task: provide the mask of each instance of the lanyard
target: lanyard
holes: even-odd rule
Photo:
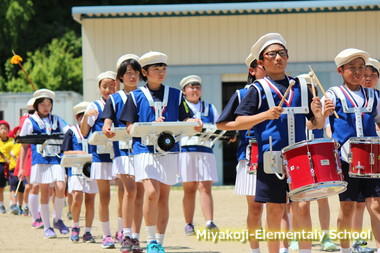
[[[279,95],[280,101],[283,97],[283,95],[279,90],[272,82],[271,80],[266,77],[264,79],[270,87],[277,95],[278,97]],[[284,100],[286,101],[284,101],[287,107],[290,107],[294,96],[293,88],[292,87],[289,93],[288,97],[289,98]],[[289,82],[289,78],[287,76],[287,78]]]
[[[148,88],[146,87],[140,87],[140,88],[143,92],[145,96],[148,101],[150,107],[154,110],[155,114],[155,119],[157,119],[162,116],[167,106],[169,93],[169,88],[168,86],[164,86],[164,94],[163,101],[154,101],[152,96]]]

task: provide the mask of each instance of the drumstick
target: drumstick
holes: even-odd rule
[[[309,64],[310,73],[309,73],[312,79],[314,79],[316,83],[319,87],[321,90],[324,96],[326,97],[326,92],[323,86],[316,75],[311,66]],[[335,110],[334,112],[333,111],[334,115],[338,120],[339,118],[339,117]]]
[[[22,182],[23,181],[19,179],[19,181],[15,191],[14,198],[16,198],[18,193],[19,188]]]
[[[295,82],[293,79],[289,81],[289,85],[282,98],[279,104],[277,105],[281,107],[282,107],[283,103],[284,103],[286,98],[288,95],[288,94],[295,83]]]

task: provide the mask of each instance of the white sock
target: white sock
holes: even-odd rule
[[[73,227],[75,227],[79,228],[79,222],[73,222]]]
[[[87,232],[91,232],[91,227],[85,227],[85,234]]]
[[[28,203],[30,208],[30,212],[32,216],[33,220],[38,220],[36,219],[40,218],[39,213],[39,205],[38,194],[29,194],[28,201]]]
[[[117,221],[118,219],[118,231],[117,229],[118,232],[123,230],[123,222],[122,217],[118,217]]]
[[[63,198],[58,198],[56,197],[54,202],[55,218],[54,220],[56,221],[62,219],[62,212],[64,207],[64,203],[65,199]]]
[[[300,248],[299,253],[311,253],[311,249],[301,249]]]
[[[122,229],[124,237],[128,236],[129,237],[131,238],[131,234],[132,234],[131,228],[124,228]]]
[[[288,249],[286,248],[280,248],[279,251],[279,253],[288,253]],[[259,252],[259,249],[256,250],[258,250],[257,253]]]
[[[140,234],[138,233],[132,233],[132,239],[136,239],[139,240],[139,238]]]
[[[380,248],[378,248],[377,251],[377,253],[380,253]]]
[[[155,234],[156,238],[156,239],[159,244],[163,245],[165,234],[161,234],[157,233]]]
[[[351,248],[341,248],[340,251],[342,253],[351,253]]]
[[[156,240],[156,226],[146,226],[146,230],[148,235],[147,238],[147,243],[149,244],[151,242]]]
[[[251,248],[250,253],[260,253],[260,249],[258,248],[254,248],[256,249],[252,249]],[[280,248],[280,253],[281,253],[281,249]]]
[[[41,211],[40,212],[42,220],[44,225],[44,229],[46,230],[46,229],[50,228],[50,222],[49,205],[47,204],[41,204],[40,207]]]
[[[110,225],[109,221],[105,222],[101,222],[103,231],[103,235],[104,237],[107,236],[111,236]]]

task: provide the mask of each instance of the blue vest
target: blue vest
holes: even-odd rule
[[[93,145],[89,145],[89,153],[92,154],[92,162],[94,162],[111,163],[112,161],[110,157],[110,154],[98,154],[97,151],[97,146]],[[90,131],[92,133],[96,131],[102,131],[102,128],[104,124],[103,120],[101,120],[102,117],[103,109],[101,106],[99,101],[94,101],[93,103],[95,104],[99,113],[97,118],[93,126]]]
[[[347,109],[354,108],[355,106],[347,95],[347,93],[342,92],[341,87],[332,87],[327,91],[335,94],[336,100],[335,110],[339,116],[339,119],[336,119],[333,114],[329,117],[332,134],[333,139],[335,140],[342,146],[349,138],[358,136],[356,129],[356,122],[355,113],[349,113],[345,112],[344,105],[347,104]],[[378,103],[377,98],[374,94],[374,89],[362,88],[362,90],[365,94],[368,99],[368,112],[362,112],[362,123],[363,135],[366,137],[373,136],[377,136],[376,129],[376,124],[375,120],[377,103]],[[370,100],[371,96],[373,98],[372,103]]]
[[[154,108],[150,107],[148,100],[140,88],[131,92],[131,96],[134,101],[136,108],[138,118],[137,122],[152,122],[156,120]],[[162,114],[166,121],[172,122],[173,121],[178,121],[179,117],[179,105],[181,101],[181,92],[177,89],[169,87],[169,92],[167,105]],[[154,153],[154,146],[146,146],[141,143],[141,138],[133,138],[133,154],[148,153]],[[179,152],[179,147],[178,143],[168,152]]]
[[[77,151],[78,150],[83,150],[83,145],[82,141],[79,136],[82,134],[77,132],[80,131],[80,130],[78,125],[72,125],[70,128],[73,133],[72,138],[72,140],[73,150]],[[67,170],[68,176],[72,176],[72,168],[70,167],[68,167],[68,172]]]
[[[37,145],[33,144],[31,145],[32,153],[32,165],[39,164],[60,164],[60,160],[61,160],[58,156],[50,157],[43,157],[41,153],[37,152]],[[56,128],[51,130],[51,133],[62,133],[63,131],[63,126],[60,125],[60,120],[58,116],[49,114],[50,123],[51,122],[57,122]],[[33,128],[33,134],[46,134],[46,128],[40,128],[40,127],[37,122],[31,117],[27,118],[31,121]]]
[[[116,116],[113,123],[115,128],[116,127],[126,127],[126,125],[119,120],[121,116],[122,109],[126,102],[127,96],[123,90],[121,90],[116,93],[115,93],[110,96],[112,103],[113,108],[116,115]],[[114,141],[113,144],[114,153],[114,157],[126,156],[130,155],[128,149],[120,149],[118,141]]]
[[[238,143],[236,156],[238,161],[247,159],[246,156],[247,147],[249,144],[249,140],[254,137],[254,133],[253,129],[249,130],[240,130],[239,133],[239,141]],[[249,89],[249,87],[245,87],[245,88],[237,90],[236,93],[237,91],[239,102],[239,104],[248,93]]]
[[[258,144],[259,156],[259,163],[263,163],[263,153],[270,150],[269,141],[269,137],[272,136],[272,151],[280,151],[285,147],[289,145],[288,126],[288,114],[282,113],[279,119],[273,120],[267,120],[254,126],[255,136]],[[306,125],[306,116],[309,112],[307,87],[305,83],[302,89],[298,78],[295,78],[295,83],[292,89],[292,98],[288,105],[284,102],[283,107],[286,111],[286,108],[297,110],[303,109],[304,113],[300,113],[294,114],[294,125],[295,129],[294,134],[294,141],[299,142],[306,139],[305,127]],[[273,88],[269,88],[270,90],[271,97],[268,98],[265,91],[265,87],[268,91],[269,84],[271,81],[267,79],[262,79],[255,82],[252,86],[258,90],[261,100],[261,104],[258,109],[257,114],[269,110],[269,105],[268,100],[272,100],[276,106],[281,102],[281,97],[277,94]],[[306,99],[306,105],[301,102]],[[275,85],[271,82],[272,87]],[[266,84],[266,87],[262,86]]]
[[[201,119],[203,123],[207,123],[214,124],[215,120],[214,110],[213,109],[213,105],[208,103],[204,101],[201,101],[201,115],[200,119]],[[213,152],[212,148],[204,147],[206,146],[195,145],[191,145],[189,146],[182,146],[181,148],[181,152],[198,152],[213,153]],[[192,112],[195,114],[196,116],[196,112]]]

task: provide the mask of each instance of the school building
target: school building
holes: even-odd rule
[[[72,7],[73,18],[82,25],[84,100],[92,100],[98,97],[96,85],[96,75],[106,70],[114,70],[118,57],[126,53],[133,53],[140,55],[148,51],[159,51],[168,54],[168,77],[165,84],[175,87],[184,76],[194,74],[201,76],[203,83],[203,99],[214,104],[220,112],[224,105],[235,90],[244,86],[247,76],[247,71],[244,61],[253,43],[262,35],[269,32],[280,32],[287,41],[290,58],[287,72],[293,76],[310,71],[308,65],[312,66],[325,88],[341,83],[335,67],[334,58],[342,49],[353,47],[368,51],[373,58],[380,59],[380,1],[376,0],[324,0],[322,1],[293,1],[207,4],[151,5]],[[215,148],[218,163],[219,183],[234,183],[235,167],[234,144],[217,144]]]

